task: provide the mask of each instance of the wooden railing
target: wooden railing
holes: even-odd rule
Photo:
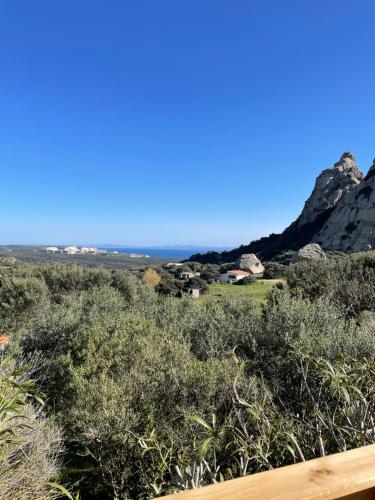
[[[375,499],[375,444],[364,447],[280,468],[235,479],[174,495],[170,495],[163,498],[185,500],[242,500],[255,499],[266,500],[270,499],[285,500],[327,499],[364,500]]]

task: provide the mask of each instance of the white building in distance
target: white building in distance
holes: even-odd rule
[[[80,249],[78,247],[74,246],[72,246],[64,248],[63,252],[69,255],[73,255],[79,253],[80,253]]]
[[[54,253],[59,252],[59,248],[55,246],[48,246],[50,247],[46,247],[45,250],[48,253]]]
[[[233,283],[237,282],[250,275],[251,273],[241,270],[231,270],[219,276],[219,282],[224,283]]]

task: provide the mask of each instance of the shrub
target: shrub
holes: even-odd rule
[[[163,277],[161,281],[157,287],[156,286],[156,290],[160,295],[167,296],[178,296],[183,288],[185,287],[185,283],[184,281],[167,277],[167,278]]]
[[[48,288],[43,280],[35,277],[0,276],[0,317],[3,323],[2,327],[9,331],[19,328],[24,324],[27,323],[37,315],[38,310],[45,310],[49,303],[48,292]]]
[[[0,497],[5,499],[16,498],[32,498],[45,499],[61,497],[49,487],[48,482],[55,477],[59,470],[62,445],[60,430],[52,420],[45,417],[35,395],[33,385],[27,378],[27,371],[16,366],[15,362],[9,358],[0,360],[0,421],[1,425],[0,446]],[[34,394],[34,402],[29,398]],[[36,408],[35,404],[39,404],[39,408]]]
[[[235,285],[249,285],[254,284],[257,282],[257,278],[255,276],[251,275],[247,276],[246,276],[238,281],[233,283]]]
[[[325,261],[303,262],[290,266],[287,275],[287,279],[292,295],[296,296],[300,295],[311,300],[324,296],[331,300],[344,311],[348,317],[356,317],[363,310],[375,310],[375,252],[369,252],[341,258],[336,258]]]
[[[152,268],[149,268],[144,271],[143,276],[143,280],[147,283],[151,285],[156,286],[160,283],[161,279],[160,275],[158,274],[156,270]]]
[[[201,293],[207,292],[208,288],[208,284],[206,281],[199,277],[193,277],[188,280],[185,285],[184,289],[191,288],[195,288],[199,289]]]
[[[279,263],[270,261],[271,262],[265,262],[264,265],[265,270],[263,276],[264,278],[269,279],[280,278],[285,277],[287,270],[287,266]]]

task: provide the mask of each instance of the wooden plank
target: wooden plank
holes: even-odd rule
[[[269,499],[286,500],[317,499],[326,500],[339,498],[343,499],[360,500],[375,499],[375,444],[364,447],[284,467],[231,480],[178,494],[178,499],[221,500]],[[177,498],[174,494],[163,498]]]

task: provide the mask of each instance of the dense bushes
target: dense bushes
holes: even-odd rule
[[[312,300],[324,296],[328,298],[346,313],[347,317],[355,317],[363,310],[375,311],[375,254],[371,252],[361,254],[332,258],[327,261],[303,262],[292,266],[288,269],[287,280],[293,296],[301,295]]]
[[[287,266],[282,264],[278,262],[268,261],[270,262],[265,262],[264,265],[265,270],[263,276],[266,279],[271,279],[285,277],[285,275],[287,271]]]
[[[0,276],[0,317],[2,321],[2,329],[7,332],[16,330],[21,327],[23,323],[29,321],[36,314],[42,310],[48,305],[48,289],[44,281],[33,276],[29,277],[10,276]]]
[[[81,465],[73,471],[67,467],[62,477],[71,482],[78,480],[82,498],[149,498],[170,492],[202,485],[373,442],[375,434],[373,427],[375,377],[373,329],[358,320],[358,312],[374,310],[375,292],[373,281],[374,260],[367,256],[331,259],[323,263],[297,264],[288,270],[288,287],[272,292],[261,309],[255,307],[248,297],[207,297],[201,302],[157,293],[168,282],[161,272],[161,283],[146,284],[138,273],[115,272],[66,266],[15,267],[1,272],[1,327],[15,331],[13,349],[16,355],[32,357],[37,353],[42,363],[37,372],[39,388],[46,394],[46,409],[63,428],[69,462]]]
[[[156,326],[158,321],[151,321],[156,315],[163,324],[157,302],[162,301],[155,293],[153,306],[149,303],[149,318],[145,316],[143,307],[129,306],[118,291],[103,286],[84,293],[80,297],[71,300],[63,320],[61,304],[52,308],[52,314],[34,327],[34,331],[23,339],[23,350],[25,354],[37,351],[44,357],[42,388],[48,396],[51,406],[64,426],[68,438],[81,444],[82,452],[89,453],[99,470],[105,483],[95,489],[98,496],[105,494],[107,486],[110,493],[119,496],[136,492],[149,487],[143,467],[148,464],[142,457],[143,452],[137,441],[154,425],[160,436],[187,444],[194,439],[186,419],[189,414],[213,412],[230,404],[232,396],[231,387],[237,372],[237,365],[232,359],[201,361],[184,347],[191,341],[198,352],[203,339],[190,339],[188,329],[180,333],[181,343]],[[207,359],[209,346],[205,346],[201,356]],[[192,301],[186,301],[186,306],[193,314]],[[171,319],[170,308],[167,316]]]

